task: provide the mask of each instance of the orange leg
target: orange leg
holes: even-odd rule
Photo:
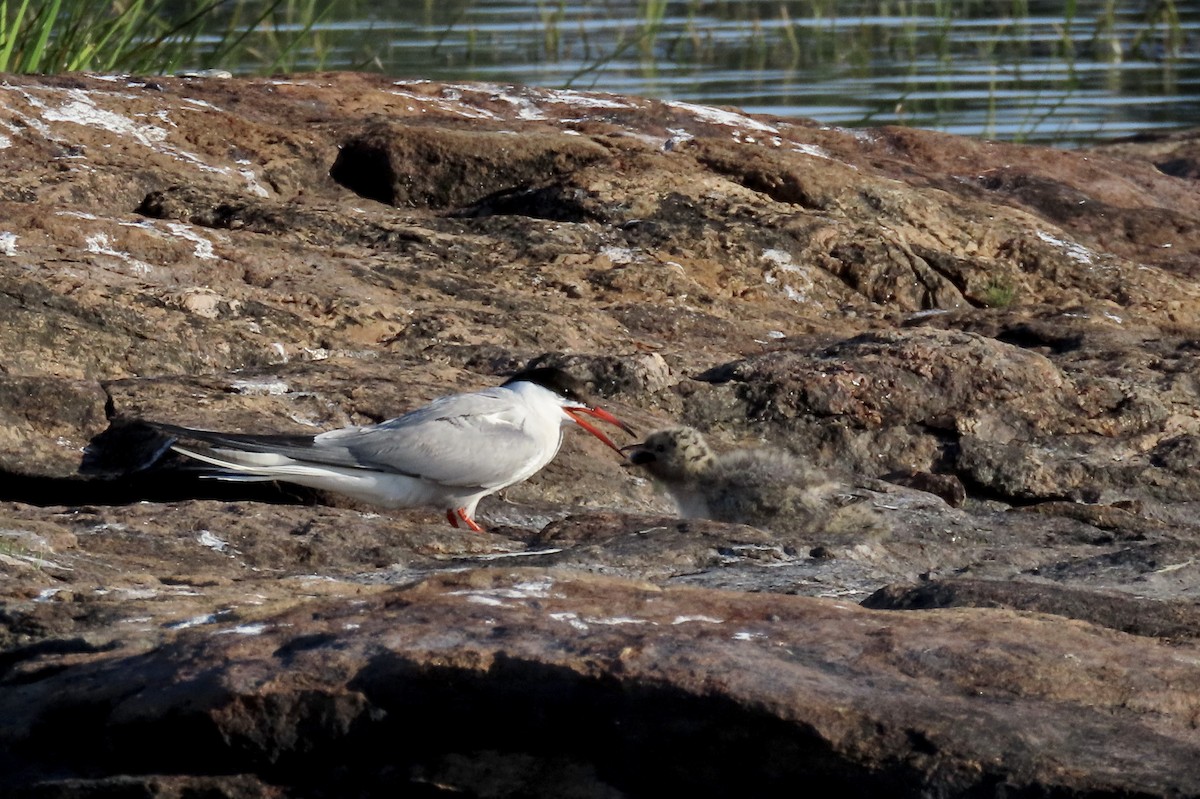
[[[484,532],[483,528],[480,526],[469,516],[464,508],[458,508],[456,511],[457,516],[472,530],[476,532]],[[455,528],[459,525],[455,524]]]
[[[446,517],[449,523],[455,528],[459,527],[458,519],[453,510],[448,509],[446,512]]]

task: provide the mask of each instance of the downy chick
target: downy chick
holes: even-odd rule
[[[833,480],[826,472],[808,465],[786,452],[764,449],[738,450],[716,455],[699,432],[691,427],[674,427],[653,432],[643,443],[625,448],[631,463],[642,467],[669,491],[681,516],[780,529],[799,529],[839,539],[876,537],[888,529],[884,519],[868,500],[870,494]]]

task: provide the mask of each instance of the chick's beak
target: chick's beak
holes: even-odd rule
[[[644,448],[643,443],[628,445],[621,450],[631,465],[642,465],[653,462],[657,459],[653,452]]]
[[[636,435],[635,431],[628,425],[603,409],[584,406],[577,407],[564,407],[563,411],[578,425],[599,439],[609,447],[624,457],[624,452],[602,432],[589,422],[581,418],[581,415],[587,415],[616,426],[631,435]]]

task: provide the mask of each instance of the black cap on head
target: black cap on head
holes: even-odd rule
[[[563,397],[576,402],[585,403],[583,386],[581,382],[563,370],[556,367],[537,367],[520,371],[507,380],[502,385],[506,386],[517,382],[530,382],[541,386]]]

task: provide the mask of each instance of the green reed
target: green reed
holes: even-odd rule
[[[652,75],[659,60],[658,47],[663,46],[668,53],[673,43],[659,41],[668,4],[666,0],[638,0],[636,11],[633,17],[632,31],[622,28],[609,50],[590,60],[565,81],[564,86],[568,88],[575,85],[585,77],[598,71],[632,51],[638,52],[643,74]],[[697,0],[691,0],[690,7],[694,8]]]
[[[162,44],[173,39],[179,41],[187,26],[187,20],[173,26],[159,21],[166,3],[135,0],[126,3],[94,2],[65,3],[61,0],[31,4],[24,0],[17,6],[5,0],[0,0],[0,71],[17,72],[61,72],[87,69],[108,70],[128,64],[130,68],[142,71],[161,71],[175,66],[174,56],[180,48],[164,48]]]
[[[228,68],[257,64],[259,72],[291,67],[300,47],[320,53],[320,38],[314,35],[314,27],[331,9],[331,0],[276,0],[250,4],[257,10],[248,14],[246,3],[208,0],[181,14],[170,0],[25,0],[0,0],[0,72],[45,73],[88,71],[160,74],[176,71],[183,67]]]
[[[534,0],[524,3],[534,35],[516,37],[522,48],[514,59],[513,37],[470,24],[479,0],[202,0],[195,6],[174,0],[0,0],[0,71],[49,72],[84,70],[162,73],[187,68],[224,68],[239,72],[259,72],[334,67],[366,68],[424,77],[457,79],[511,64],[518,75],[525,64],[577,64],[558,85],[586,88],[608,67],[635,68],[649,82],[665,64],[745,71],[748,94],[753,94],[753,71],[774,70],[799,81],[819,82],[823,76],[849,73],[868,82],[874,75],[910,75],[860,123],[886,114],[903,124],[930,124],[953,114],[961,100],[954,79],[966,61],[990,68],[991,80],[981,85],[990,118],[1009,105],[1003,95],[1015,88],[1032,96],[1019,138],[1043,137],[1071,93],[1076,64],[1088,59],[1110,62],[1116,81],[1123,58],[1161,61],[1163,85],[1169,85],[1186,47],[1179,0],[1144,0],[1139,32],[1128,36],[1128,2],[1066,0],[1055,40],[1031,37],[1030,0],[879,0],[850,4],[829,0]],[[328,30],[319,25],[335,6],[339,19],[398,19],[435,32],[422,54],[411,47],[392,61],[394,30]],[[956,24],[965,17],[996,20],[975,42],[965,40]],[[1049,58],[1066,67],[1067,83],[1036,68]],[[874,25],[867,17],[887,17],[896,24]],[[705,23],[714,17],[724,24],[722,33]]]

